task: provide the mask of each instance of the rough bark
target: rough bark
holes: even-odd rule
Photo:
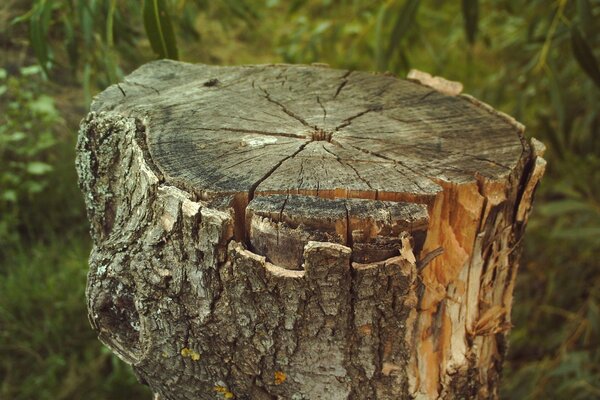
[[[90,322],[102,341],[133,368],[161,399],[319,399],[496,398],[510,318],[512,296],[522,237],[535,188],[545,168],[540,142],[526,143],[521,124],[466,95],[450,96],[420,84],[383,75],[290,65],[216,67],[163,61],[147,64],[97,97],[80,130],[77,165],[94,239],[87,292]],[[437,85],[438,77],[424,83]]]

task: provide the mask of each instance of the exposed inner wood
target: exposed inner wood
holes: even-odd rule
[[[269,201],[256,202],[248,208],[254,199],[275,194],[313,196],[329,200],[350,198],[380,200],[369,207],[388,211],[389,202],[407,202],[423,204],[431,209],[442,190],[441,182],[456,184],[474,183],[478,179],[498,180],[509,176],[521,157],[523,146],[515,127],[505,119],[463,98],[444,95],[425,86],[383,75],[304,66],[279,65],[229,67],[201,66],[162,61],[141,68],[126,78],[125,82],[102,93],[94,104],[95,111],[110,109],[143,119],[146,127],[146,144],[153,163],[167,182],[191,191],[201,199],[232,209],[235,215],[235,238],[250,243],[259,240],[248,235],[258,230],[255,216],[273,215],[267,223],[272,225],[291,224],[292,228],[277,230],[279,242],[261,241],[260,254],[294,268],[288,260],[302,262],[295,257],[276,256],[278,244],[312,238],[324,226],[299,222],[309,214],[300,207],[286,207],[285,221],[278,221],[282,214],[271,213]],[[370,232],[368,218],[354,217],[344,210],[350,202],[333,202],[329,206],[322,200],[310,204],[337,210],[329,228],[337,227],[331,240],[357,249],[367,243],[344,231],[344,226],[352,226],[351,232]],[[357,262],[379,261],[384,253],[361,250],[353,254]],[[379,227],[397,235],[396,219],[378,220]]]
[[[421,249],[424,241],[428,224],[427,210],[425,205],[361,199],[324,199],[312,196],[288,195],[257,196],[249,205],[246,212],[246,225],[249,229],[249,244],[256,253],[264,255],[274,263],[292,269],[302,266],[304,247],[310,241],[329,242],[343,244],[350,244],[353,250],[353,260],[362,263],[385,260],[398,255],[398,251],[402,246],[400,235],[404,232],[411,232],[417,249]]]

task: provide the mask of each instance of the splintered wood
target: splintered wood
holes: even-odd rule
[[[222,67],[159,61],[144,66],[97,96],[80,130],[77,165],[94,239],[87,293],[90,319],[101,340],[134,368],[139,377],[164,399],[204,399],[227,396],[242,399],[411,399],[496,398],[510,320],[512,297],[522,237],[535,190],[545,169],[541,142],[527,143],[520,123],[465,94],[459,84],[414,71],[409,82],[385,75],[308,66],[276,65]]]

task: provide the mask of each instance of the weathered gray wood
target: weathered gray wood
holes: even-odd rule
[[[430,87],[384,75],[307,66],[277,65],[221,67],[162,61],[147,64],[96,97],[91,112],[81,125],[77,165],[94,239],[87,292],[90,320],[101,340],[127,362],[163,399],[367,399],[496,397],[521,240],[535,188],[543,172],[542,152],[525,141],[521,124],[466,95],[447,96]]]

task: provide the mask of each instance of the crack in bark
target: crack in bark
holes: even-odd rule
[[[415,123],[422,122],[422,120],[420,119],[412,119],[414,120],[409,119],[405,119],[398,117],[397,117],[390,115],[385,115],[389,118],[395,120],[399,122],[410,124]],[[387,109],[385,110],[389,110],[391,109]]]

